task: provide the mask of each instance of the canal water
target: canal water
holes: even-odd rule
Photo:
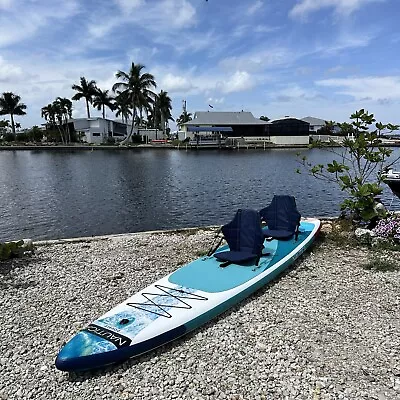
[[[299,175],[295,171],[299,166],[297,154],[299,150],[288,149],[223,151],[212,150],[190,151],[140,149],[129,151],[98,150],[94,151],[0,151],[0,241],[24,238],[49,239],[110,234],[222,224],[227,223],[238,208],[249,208],[260,209],[269,204],[274,194],[290,194],[296,197],[299,210],[303,216],[335,216],[339,214],[339,204],[344,196],[336,185],[320,181],[304,173]],[[305,153],[312,163],[325,163],[333,157],[324,150],[305,150],[301,153]],[[385,205],[391,204],[393,195],[386,187],[383,197]],[[392,207],[397,210],[400,206],[397,198],[392,201]]]

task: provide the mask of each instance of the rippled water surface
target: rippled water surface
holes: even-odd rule
[[[221,224],[228,222],[238,208],[252,208],[259,209],[267,205],[275,194],[293,194],[296,198],[299,210],[305,216],[333,216],[339,213],[338,205],[344,194],[334,185],[318,181],[304,173],[300,175],[294,172],[299,167],[296,156],[298,150],[198,151],[154,150],[145,149],[128,151],[111,151],[107,150],[66,152],[62,151],[0,151],[0,240],[9,240],[29,237],[35,239],[49,239],[142,231],[159,229]],[[331,159],[330,154],[320,150],[303,150],[312,162],[325,162]],[[384,196],[385,204],[389,205],[392,199],[391,191],[385,188]],[[399,208],[399,201],[396,197],[391,208]]]

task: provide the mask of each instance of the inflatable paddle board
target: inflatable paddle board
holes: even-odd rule
[[[120,362],[150,351],[195,329],[226,310],[272,280],[296,260],[311,244],[320,228],[320,221],[316,219],[309,219],[301,221],[298,240],[293,239],[285,241],[272,240],[264,242],[266,256],[262,257],[257,266],[250,264],[245,266],[232,264],[222,269],[220,262],[214,256],[206,256],[189,263],[132,296],[77,333],[59,352],[55,364],[59,370],[70,371],[93,369]],[[227,245],[218,249],[217,252],[227,250]]]

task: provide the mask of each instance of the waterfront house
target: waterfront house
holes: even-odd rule
[[[269,120],[270,124],[268,126],[268,134],[272,143],[279,145],[299,146],[308,145],[309,143],[309,123],[299,119],[292,117],[285,117],[283,118],[270,121]]]
[[[318,140],[324,142],[331,142],[329,141],[341,142],[344,138],[339,136],[341,130],[338,124],[333,125],[332,134],[327,134],[327,132],[322,132],[324,131],[320,130],[326,126],[326,120],[321,119],[313,117],[306,117],[301,120],[307,122],[310,124],[309,132],[310,136],[313,140]]]
[[[204,112],[198,111],[194,113],[193,120],[185,123],[182,128],[185,136],[191,139],[194,144],[202,145],[209,144],[234,144],[238,140],[243,143],[258,140],[269,141],[266,126],[270,123],[255,118],[251,112],[239,111],[241,112],[218,112],[210,111]]]
[[[78,118],[69,120],[73,125],[76,132],[81,134],[82,141],[92,144],[96,144],[120,142],[126,139],[132,128],[131,121],[128,121],[128,124],[119,120],[104,119],[100,117],[95,117],[91,118]],[[147,129],[134,126],[133,134],[138,134],[142,136],[143,141],[147,142],[158,139],[163,139],[163,132],[159,129]]]
[[[208,111],[206,112],[196,112],[193,119],[183,125],[183,129],[195,144],[223,144],[232,145],[236,144],[245,145],[251,143],[265,143],[281,145],[309,145],[309,124],[296,118],[286,118],[268,122],[255,118],[251,112],[214,112]]]
[[[110,141],[121,141],[127,136],[127,125],[121,122],[108,119],[104,119],[100,117],[96,117],[92,118],[81,118],[73,119],[69,122],[73,122],[74,128],[76,132],[82,134],[82,140],[88,143],[97,144],[106,143]]]
[[[318,132],[318,130],[322,128],[326,125],[326,121],[322,119],[309,116],[301,119],[303,121],[309,123],[309,130],[310,134],[314,134]]]
[[[232,128],[229,134],[232,137],[250,137],[265,136],[267,122],[255,118],[251,112],[246,112],[242,111],[238,112],[212,112],[209,111],[205,112],[195,112],[193,119],[183,125],[183,129],[194,132],[196,127],[217,127]]]

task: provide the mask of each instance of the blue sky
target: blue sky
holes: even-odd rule
[[[159,89],[167,90],[173,101],[173,117],[178,117],[182,110],[182,100],[186,99],[188,112],[207,110],[210,103],[216,111],[250,110],[257,117],[264,115],[274,119],[288,114],[297,117],[312,116],[344,122],[352,112],[360,108],[366,108],[384,122],[400,123],[400,30],[398,26],[399,0],[177,0],[71,0],[60,2],[49,0],[0,0],[0,92],[9,91],[19,94],[28,107],[28,115],[18,119],[24,127],[42,123],[40,108],[51,102],[58,96],[69,97],[73,95],[71,84],[78,83],[80,75],[95,80],[101,89],[112,89],[117,69],[127,71],[131,62],[143,64],[155,76]],[[74,117],[85,116],[84,102],[74,102]],[[96,109],[92,115],[101,115]]]

